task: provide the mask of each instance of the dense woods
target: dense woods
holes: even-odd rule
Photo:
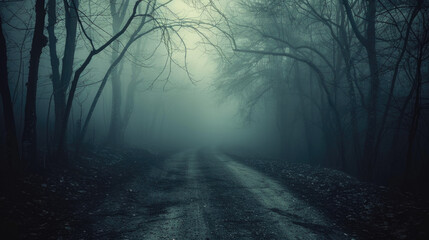
[[[429,3],[423,0],[193,0],[64,0],[0,1],[0,170],[2,191],[14,191],[14,184],[26,178],[66,171],[85,159],[102,159],[105,155],[93,157],[91,151],[124,151],[132,147],[148,149],[156,160],[162,154],[214,144],[227,151],[277,159],[289,167],[296,163],[336,170],[352,176],[365,183],[388,187],[427,198],[429,191],[425,185],[429,180]],[[211,159],[202,153],[188,158]]]
[[[240,94],[243,98],[243,105],[249,118],[257,102],[268,101],[275,117],[280,136],[282,156],[300,161],[328,166],[351,173],[366,181],[375,181],[389,184],[418,183],[416,188],[423,189],[428,169],[428,153],[427,96],[427,83],[428,33],[428,5],[423,1],[243,1],[239,3],[231,3],[231,9],[241,9],[242,16],[230,20],[234,33],[234,54],[230,59],[231,64],[225,64],[225,73],[216,86],[230,95]]]
[[[103,143],[114,147],[123,146],[125,132],[134,107],[135,88],[144,81],[153,81],[147,77],[138,77],[143,61],[157,61],[150,58],[142,61],[128,51],[156,51],[141,47],[143,38],[157,35],[159,43],[164,45],[168,55],[164,72],[175,61],[171,56],[178,44],[186,53],[186,44],[178,31],[183,27],[195,32],[220,55],[221,73],[215,83],[216,88],[227,95],[240,98],[243,117],[249,121],[263,101],[268,104],[278,129],[278,152],[283,158],[336,168],[353,174],[366,181],[379,181],[385,184],[402,184],[406,182],[421,182],[428,169],[427,81],[428,35],[428,5],[423,1],[239,1],[204,4],[192,3],[200,12],[207,12],[217,23],[180,17],[168,11],[170,1],[110,1],[109,9],[100,9],[95,3],[78,1],[36,1],[32,11],[30,2],[2,3],[2,88],[4,142],[5,166],[24,169],[45,166],[38,155],[38,139],[46,133],[48,163],[66,161],[65,149],[71,136],[78,136],[75,145],[80,146],[83,140],[95,108],[107,82],[111,82],[111,96],[110,127]],[[86,116],[74,123],[68,122],[77,95],[76,91],[83,74],[89,73],[88,67],[98,54],[110,55],[110,61]],[[37,104],[40,57],[43,51],[50,64],[48,72],[52,88],[49,106]],[[52,107],[53,126],[38,132],[38,108]],[[123,80],[124,58],[132,62],[134,75]],[[110,20],[110,30],[98,19],[102,17]],[[29,11],[29,19],[19,18],[23,11]],[[70,132],[70,124],[77,126],[76,134]],[[18,153],[17,141],[22,149]],[[186,61],[181,65],[186,68]]]
[[[3,84],[2,91],[5,124],[3,128],[7,129],[4,142],[11,146],[16,146],[14,138],[16,131],[11,107],[17,109],[22,106],[10,103],[9,82],[15,82],[13,100],[25,103],[25,111],[22,115],[25,120],[18,129],[23,127],[21,158],[12,156],[18,156],[17,148],[5,148],[6,159],[22,159],[25,165],[18,167],[22,170],[36,169],[50,164],[65,163],[68,158],[67,148],[73,135],[75,139],[73,144],[77,151],[80,147],[97,104],[106,84],[110,79],[112,95],[110,126],[107,135],[101,143],[116,148],[123,145],[124,134],[133,111],[135,90],[143,80],[139,75],[148,63],[159,61],[160,57],[155,60],[153,56],[162,51],[166,53],[164,67],[149,74],[148,80],[154,84],[160,77],[168,79],[173,65],[187,70],[186,54],[181,54],[185,61],[173,59],[175,53],[187,48],[182,36],[184,29],[195,32],[200,35],[202,40],[209,42],[207,32],[214,32],[219,26],[197,19],[186,18],[177,14],[171,9],[172,1],[161,2],[155,1],[110,1],[108,9],[102,8],[96,2],[75,0],[59,2],[53,1],[36,1],[34,5],[27,1],[9,2],[2,2],[2,20],[9,30],[2,30],[2,38],[5,34],[10,38],[2,42],[2,74],[8,74],[7,67],[8,61],[16,62],[15,56],[20,56],[18,69],[11,68],[13,73],[18,72],[17,76],[11,75],[2,77]],[[78,89],[82,87],[82,76],[90,72],[87,68],[95,60],[96,55],[111,55],[111,60],[101,80],[87,85],[91,86],[100,83],[99,88],[94,95],[92,89],[86,92]],[[42,82],[52,86],[48,104],[37,104],[38,77],[43,74],[48,74],[50,83]],[[70,117],[73,112],[73,104],[82,94],[86,94],[85,102],[90,95],[93,99],[87,115],[82,115],[82,102],[80,102],[80,119],[70,124]],[[39,105],[47,109],[48,115],[43,131],[47,134],[38,133],[37,126],[42,125],[37,119]],[[121,80],[125,57],[133,66],[131,79]],[[41,52],[45,53],[42,60],[44,64],[49,62],[49,71],[39,74]],[[26,74],[24,66],[27,59],[24,50],[29,50],[29,72]],[[17,83],[25,83],[22,79],[24,75],[28,75],[25,87]],[[144,38],[149,38],[146,42],[149,47],[141,48]],[[41,148],[45,148],[43,157],[37,156]],[[42,144],[38,144],[37,139],[45,138]],[[32,43],[28,46],[28,40],[32,35]],[[18,96],[18,90],[27,96]],[[139,51],[134,55],[129,50]],[[79,128],[70,132],[71,127]],[[54,114],[49,114],[52,106]],[[127,90],[122,94],[125,85]],[[54,127],[49,126],[52,120]],[[209,10],[210,5],[204,7]],[[112,28],[107,30],[106,25]]]

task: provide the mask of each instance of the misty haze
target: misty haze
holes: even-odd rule
[[[215,240],[220,239],[429,239],[429,3],[423,0],[105,0],[0,0],[0,239],[126,239]]]

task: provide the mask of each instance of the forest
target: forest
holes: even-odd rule
[[[429,205],[429,2],[421,0],[72,0],[0,0],[0,169],[1,180],[0,205],[1,235],[11,234],[18,239],[402,239],[428,239]]]

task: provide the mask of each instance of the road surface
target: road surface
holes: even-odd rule
[[[286,187],[267,176],[242,164],[228,156],[214,150],[190,150],[173,155],[152,168],[115,189],[94,209],[88,213],[91,219],[91,233],[86,233],[97,239],[168,239],[183,240],[200,239],[204,240],[237,239],[352,239],[319,211],[293,195]]]

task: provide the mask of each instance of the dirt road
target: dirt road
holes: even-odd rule
[[[213,150],[190,150],[171,156],[140,175],[135,176],[128,182],[111,191],[101,203],[89,213],[91,226],[84,235],[89,235],[97,239],[186,239],[299,239],[352,239],[334,224],[316,209],[302,201],[289,192],[287,188],[274,180],[238,162],[226,155]]]

